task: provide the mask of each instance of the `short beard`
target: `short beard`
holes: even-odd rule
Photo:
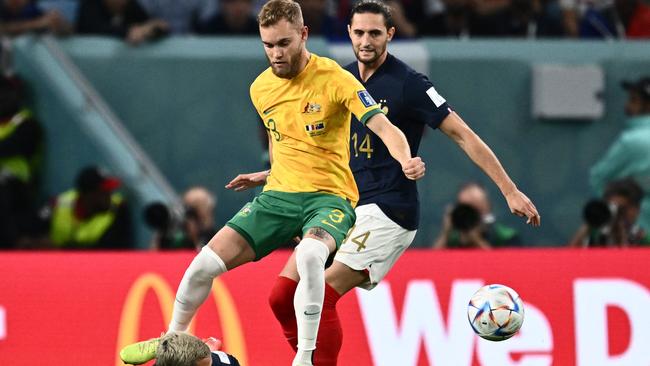
[[[289,66],[289,68],[287,72],[283,74],[282,73],[278,73],[275,68],[271,64],[271,68],[274,75],[280,78],[288,79],[292,79],[293,77],[297,76],[298,72],[298,70],[299,60],[294,60]]]
[[[359,50],[355,52],[355,55],[357,60],[365,65],[370,66],[374,65],[379,59],[381,55],[382,54],[378,53],[375,49],[375,56],[368,60],[362,60],[359,55],[361,51],[360,48]]]
[[[289,65],[288,71],[284,74],[279,74],[274,67],[270,59],[267,57],[273,73],[276,77],[287,79],[291,79],[298,75],[299,69],[301,63],[302,49],[292,58],[292,62]]]

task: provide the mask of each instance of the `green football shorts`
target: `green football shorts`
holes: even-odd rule
[[[264,191],[252,201],[248,203],[226,224],[244,237],[255,251],[256,256],[255,260],[259,260],[295,237],[305,235],[310,228],[319,227],[328,232],[334,239],[338,248],[355,222],[356,218],[355,212],[350,203],[342,198],[331,194],[319,193],[293,193],[273,191]]]

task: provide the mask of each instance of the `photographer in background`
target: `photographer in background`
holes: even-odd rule
[[[641,188],[632,178],[610,182],[606,187],[603,199],[595,199],[588,202],[583,209],[583,217],[584,221],[568,245],[572,247],[624,247],[638,245],[650,245],[650,237],[637,225],[643,193]]]
[[[24,246],[34,234],[34,221],[36,217],[36,201],[40,171],[40,163],[43,153],[43,135],[40,123],[26,106],[22,81],[18,78],[1,75],[0,80],[0,249],[18,248]]]
[[[214,212],[216,204],[216,197],[205,188],[196,186],[189,189],[183,194],[183,212],[179,221],[165,203],[155,202],[146,207],[144,213],[145,221],[155,232],[151,242],[150,248],[156,250],[185,249],[194,249],[198,250],[217,232],[214,223]]]
[[[470,182],[461,186],[457,195],[457,201],[455,207],[448,207],[443,219],[442,230],[440,234],[433,244],[433,249],[454,248],[470,248],[489,249],[495,247],[513,246],[519,244],[518,234],[515,230],[504,225],[496,222],[491,210],[491,205],[486,189],[476,182]]]
[[[121,181],[97,166],[91,165],[83,168],[77,175],[74,186],[58,195],[48,207],[41,210],[41,219],[47,222],[49,226],[49,242],[53,248],[81,250],[100,249],[105,250],[132,249],[134,245],[133,226],[127,201],[118,190],[121,185]]]
[[[650,75],[639,78],[635,81],[623,81],[621,85],[629,94],[624,108],[627,117],[624,121],[625,125],[619,136],[615,140],[604,155],[590,170],[590,184],[597,195],[601,195],[604,191],[607,184],[613,181],[626,178],[633,178],[642,188],[646,193],[642,203],[638,220],[638,224],[647,231],[650,231]]]

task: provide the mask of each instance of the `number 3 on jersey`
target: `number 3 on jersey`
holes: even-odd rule
[[[355,157],[359,157],[359,152],[366,153],[367,159],[370,159],[374,150],[371,146],[371,139],[369,134],[365,134],[359,145],[359,137],[356,132],[351,136],[351,140],[353,141],[353,145]]]
[[[269,134],[272,135],[275,140],[276,141],[280,141],[282,136],[281,135],[278,131],[277,131],[275,122],[273,119],[269,119],[269,120],[265,122],[265,126]]]
[[[328,216],[329,221],[325,219],[321,220],[322,223],[332,227],[336,229],[339,229],[333,224],[336,224],[341,223],[344,217],[345,217],[345,213],[339,209],[335,209],[331,211],[331,212]]]

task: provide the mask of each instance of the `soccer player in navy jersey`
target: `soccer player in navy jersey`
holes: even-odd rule
[[[220,350],[222,342],[212,337],[202,340],[193,335],[181,332],[170,332],[160,338],[156,352],[156,362],[153,366],[240,366],[239,362],[235,357]]]
[[[335,365],[342,341],[342,333],[335,305],[339,298],[355,287],[371,290],[383,278],[414,238],[418,227],[419,211],[417,188],[415,182],[404,178],[400,165],[393,161],[387,149],[373,133],[362,125],[353,122],[350,139],[351,157],[350,164],[359,189],[360,200],[355,210],[357,217],[356,222],[334,258],[332,265],[325,272],[326,286],[316,351],[313,356],[315,366]],[[540,216],[532,202],[513,183],[492,151],[449,106],[427,78],[387,52],[387,45],[395,33],[389,7],[376,0],[362,0],[352,8],[349,29],[349,34],[357,61],[346,67],[366,88],[395,125],[403,131],[415,157],[425,126],[439,129],[458,144],[466,153],[499,187],[512,213],[527,218],[527,223],[537,227],[540,223]],[[282,325],[286,338],[295,350],[297,335],[293,301],[298,278],[294,253],[280,274],[270,296],[270,303],[276,317]],[[258,173],[240,175],[226,187],[242,191],[253,186],[264,177]]]

